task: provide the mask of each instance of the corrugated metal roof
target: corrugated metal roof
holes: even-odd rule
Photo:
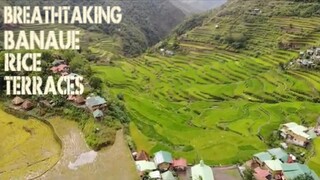
[[[172,163],[172,157],[171,153],[170,153],[166,151],[158,151],[160,152],[156,152],[154,155],[156,156],[154,156],[154,160],[157,166],[158,165],[162,163]]]

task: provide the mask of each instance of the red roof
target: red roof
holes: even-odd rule
[[[173,167],[187,167],[187,160],[182,158],[178,159],[173,160]]]
[[[139,152],[136,157],[136,161],[143,160],[149,161],[149,156],[146,152],[142,150],[142,151]]]
[[[62,65],[56,66],[51,68],[51,72],[52,70],[54,73],[63,71],[64,69],[68,67],[68,65],[64,64],[60,64]]]
[[[254,175],[257,180],[266,180],[266,177],[270,174],[268,170],[260,169],[262,168],[258,167],[254,169],[254,173],[255,171]]]

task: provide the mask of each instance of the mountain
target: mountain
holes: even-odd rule
[[[192,14],[199,13],[212,9],[218,7],[227,2],[227,0],[170,0],[171,3],[180,9],[186,14],[188,15]]]
[[[65,0],[49,1],[35,0],[31,2],[22,0],[8,0],[7,2],[17,6],[21,5],[38,6],[48,5],[59,6],[65,5],[70,6],[80,6],[89,5],[93,6],[96,5],[109,6],[118,5],[122,8],[123,20],[121,24],[117,25],[109,25],[105,24],[101,25],[81,25],[82,28],[92,31],[104,33],[111,36],[117,36],[122,40],[120,45],[122,50],[121,54],[128,56],[135,56],[140,54],[148,48],[158,42],[167,35],[173,28],[184,20],[185,14],[179,9],[173,5],[167,0],[140,0],[136,1],[120,0],[91,0],[87,1],[81,0]]]
[[[164,40],[155,47],[153,51],[136,58],[122,60],[112,66],[93,66],[95,71],[104,81],[109,91],[115,95],[122,94],[132,121],[130,128],[131,135],[138,149],[143,149],[152,154],[159,150],[166,150],[172,152],[174,157],[186,157],[190,163],[202,159],[207,163],[212,165],[231,164],[240,164],[252,158],[253,154],[264,151],[269,147],[278,147],[280,141],[276,132],[281,124],[293,121],[309,127],[314,127],[320,111],[320,74],[319,70],[309,68],[287,69],[282,66],[299,57],[299,52],[310,48],[320,46],[320,5],[317,1],[259,0],[231,0],[219,8],[201,15],[193,16],[178,26],[170,37]],[[307,164],[319,174],[318,154]],[[170,49],[174,53],[167,53],[163,49]],[[315,145],[315,149],[320,149],[320,145]],[[289,152],[296,154],[300,152]]]

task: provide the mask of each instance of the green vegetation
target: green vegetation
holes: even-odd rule
[[[316,138],[313,144],[315,149],[314,155],[315,156],[311,158],[308,162],[308,166],[312,169],[319,175],[320,173],[320,168],[319,170],[320,164],[320,139],[318,138],[317,140]]]
[[[280,124],[292,121],[309,126],[314,125],[320,109],[318,105],[320,88],[319,72],[303,70],[295,71],[289,70],[285,72],[279,68],[279,63],[285,63],[298,56],[298,51],[293,50],[298,47],[302,49],[312,46],[320,46],[318,26],[320,18],[286,17],[274,15],[269,15],[286,7],[290,8],[298,4],[281,1],[271,3],[259,1],[232,1],[221,9],[209,13],[200,26],[188,28],[178,37],[174,37],[167,39],[169,44],[177,40],[179,45],[179,49],[173,57],[166,57],[153,52],[135,59],[124,59],[109,66],[93,66],[93,72],[104,81],[103,86],[110,94],[117,95],[121,94],[131,119],[130,130],[133,139],[138,149],[144,149],[151,153],[161,149],[173,152],[174,156],[180,156],[185,157],[191,162],[203,159],[210,164],[232,164],[244,161],[251,158],[252,154],[266,150],[267,145],[274,146],[279,145],[270,143],[274,130],[278,129]],[[280,50],[278,44],[284,37],[290,46],[285,50]],[[255,8],[261,8],[262,14],[253,15],[247,12]],[[287,30],[292,26],[296,31]]]
[[[119,53],[126,56],[136,56],[141,54],[149,47],[160,41],[164,37],[177,25],[184,19],[185,15],[180,9],[172,5],[170,1],[166,0],[149,1],[149,0],[132,1],[122,0],[100,0],[92,1],[70,0],[58,0],[50,3],[40,0],[35,0],[31,2],[27,2],[22,0],[6,0],[1,4],[12,4],[16,6],[49,6],[47,5],[61,6],[65,5],[70,6],[99,6],[103,5],[114,6],[116,5],[122,7],[123,19],[120,24],[109,24],[105,23],[100,25],[93,25],[89,24],[83,25],[77,25],[78,28],[84,29],[89,32],[88,37],[84,40],[95,43],[90,48],[99,49],[103,49],[100,55],[105,55],[102,61],[107,60],[112,57],[116,59]],[[60,27],[64,26],[60,29],[67,29],[67,26],[61,25],[56,25]],[[102,39],[94,40],[96,36],[104,38]],[[0,17],[0,23],[3,15],[1,12]],[[108,52],[108,48],[113,51]],[[114,55],[114,50],[118,51]],[[108,47],[104,49],[103,47]]]
[[[24,179],[26,174],[31,175],[27,178],[33,178],[43,173],[57,163],[60,157],[60,153],[61,147],[55,138],[55,136],[51,128],[46,124],[40,121],[33,119],[26,120],[17,118],[7,113],[0,109],[0,137],[2,137],[0,148],[0,167],[1,171],[0,175],[1,179],[9,179],[13,177]]]

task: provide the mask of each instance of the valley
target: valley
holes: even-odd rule
[[[191,16],[181,23],[183,15],[181,9],[175,13],[175,8],[166,9],[177,19],[167,19],[163,22],[149,26],[149,22],[156,18],[156,13],[144,12],[150,16],[149,21],[141,21],[143,15],[129,18],[120,26],[105,27],[101,26],[87,27],[55,24],[50,26],[40,25],[24,25],[12,28],[14,33],[18,29],[29,31],[40,30],[55,30],[57,37],[58,31],[65,28],[80,31],[80,52],[68,61],[81,72],[82,64],[75,64],[76,60],[86,59],[86,72],[90,72],[90,81],[93,76],[102,82],[100,88],[89,87],[86,96],[91,92],[97,93],[113,103],[115,99],[121,103],[112,106],[107,112],[111,112],[104,121],[93,120],[91,112],[88,119],[77,119],[78,124],[72,121],[65,120],[63,116],[49,119],[63,141],[63,148],[52,138],[52,134],[36,120],[30,120],[32,128],[39,130],[36,136],[45,136],[52,154],[44,161],[46,166],[36,167],[40,174],[46,170],[51,169],[39,179],[54,179],[64,177],[90,178],[90,172],[95,172],[97,178],[112,174],[112,178],[136,179],[136,172],[128,146],[134,151],[144,150],[151,155],[161,150],[170,152],[176,158],[183,157],[191,164],[196,164],[202,159],[209,166],[226,166],[246,163],[255,154],[280,145],[279,141],[273,139],[281,124],[292,122],[315,128],[320,110],[320,75],[319,66],[313,69],[309,68],[286,69],[285,65],[299,56],[299,52],[312,48],[320,47],[320,14],[317,10],[318,4],[312,2],[288,1],[232,0],[215,10],[199,15]],[[68,166],[77,164],[77,159],[83,154],[92,152],[83,139],[95,143],[101,141],[95,138],[101,134],[109,137],[107,143],[115,141],[113,145],[99,151],[94,162],[83,166],[76,170],[71,170]],[[18,126],[16,136],[27,138],[27,134],[24,130],[25,122],[0,111],[0,123],[6,124],[3,136],[9,134],[13,125]],[[316,138],[311,149],[303,150],[306,154],[303,161],[320,176],[319,161],[320,142]],[[21,160],[20,155],[14,154],[5,161],[0,160],[0,177],[10,177],[12,173],[30,174],[30,167],[22,166],[11,172],[5,170],[11,167],[9,161]],[[36,149],[33,159],[43,159],[44,152],[36,152],[43,147],[35,143],[31,147]],[[77,116],[84,112],[60,108],[64,115]],[[144,8],[143,4],[133,5],[122,2],[126,6],[125,13],[135,8],[139,9]],[[54,56],[68,58],[70,54],[52,50]],[[6,151],[0,151],[0,156],[11,149],[16,149],[15,145],[5,143]],[[151,1],[144,4],[147,7],[160,3],[162,5],[168,1]],[[128,170],[127,176],[122,173],[122,165]],[[118,127],[109,131],[108,126]],[[103,131],[99,132],[101,127],[108,127]],[[125,112],[117,112],[123,107]],[[21,142],[22,147],[28,140]],[[155,12],[162,12],[158,7]],[[22,151],[24,156],[29,153]],[[122,164],[115,163],[118,159]],[[160,15],[165,18],[165,12]],[[123,130],[129,130],[124,135]]]
[[[286,50],[278,48],[278,41],[285,36],[289,41],[298,44],[301,49],[319,45],[318,17],[307,18],[297,17],[274,16],[268,19],[264,19],[266,15],[257,16],[244,13],[249,9],[258,6],[260,2],[249,4],[249,2],[239,5],[239,1],[235,1],[229,5],[228,10],[222,10],[211,16],[200,26],[193,29],[178,37],[181,52],[171,56],[164,56],[158,52],[146,54],[138,58],[120,60],[113,66],[93,66],[93,68],[104,81],[108,90],[113,94],[122,94],[132,120],[130,127],[132,137],[136,144],[138,149],[144,149],[151,153],[161,150],[168,150],[176,157],[186,157],[189,162],[197,162],[200,158],[212,165],[228,165],[246,161],[255,153],[265,150],[271,134],[278,129],[279,125],[291,121],[314,126],[319,115],[319,100],[320,80],[318,71],[299,70],[295,71],[282,71],[279,67],[279,63],[285,63],[298,56],[298,51],[293,49]],[[248,38],[246,48],[239,51],[221,42],[218,37],[222,37],[227,35],[236,36],[244,32]],[[290,25],[298,29],[303,29],[305,34],[295,34],[281,30]],[[223,14],[235,8],[242,10],[231,14]],[[261,12],[272,13],[269,7],[265,6]],[[230,18],[243,14],[234,21]],[[244,22],[245,19],[251,19],[250,22]]]

